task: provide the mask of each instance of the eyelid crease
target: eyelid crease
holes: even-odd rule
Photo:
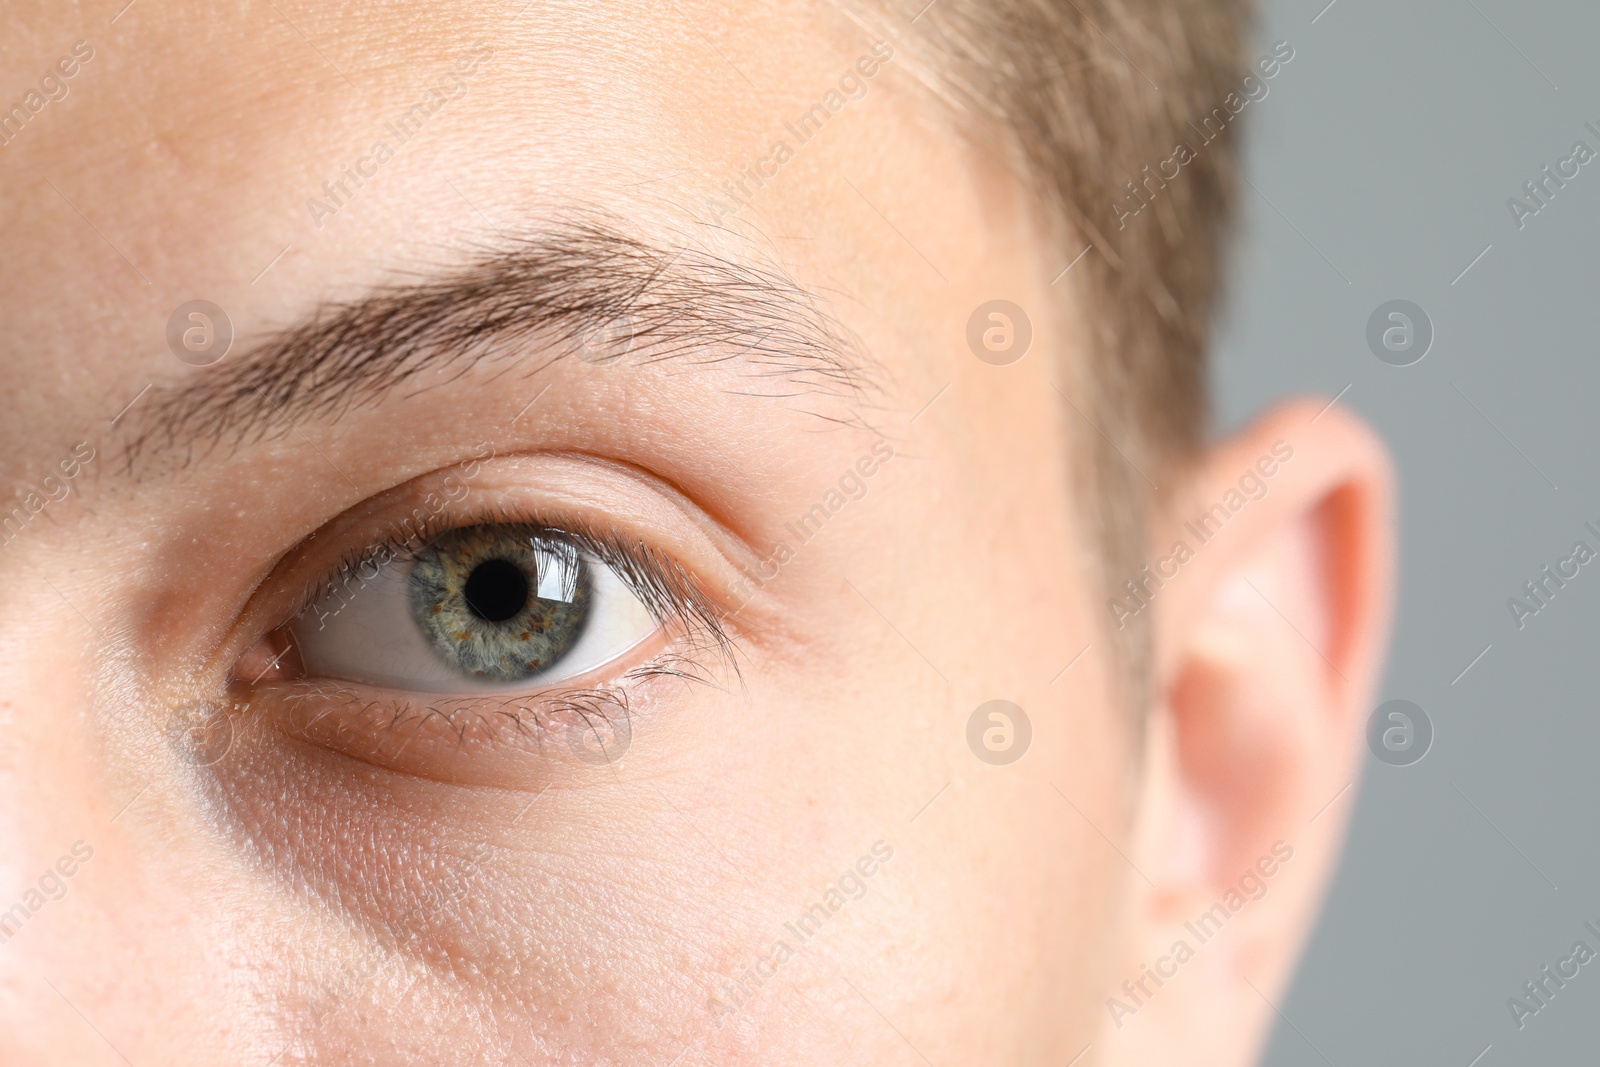
[[[651,489],[675,503],[732,569],[726,591],[741,597],[739,611],[743,612],[753,602],[759,603],[763,598],[758,584],[751,590],[750,574],[758,571],[767,554],[755,548],[748,533],[727,514],[721,513],[684,487],[657,472],[627,461],[585,453],[545,451],[534,453],[505,452],[496,457],[514,471],[517,460],[532,458],[572,462],[591,472],[609,475],[618,474],[630,481],[642,481]],[[596,508],[602,508],[606,487],[589,487],[586,491],[568,490],[574,502],[587,502],[592,499]],[[480,481],[493,476],[481,474]]]

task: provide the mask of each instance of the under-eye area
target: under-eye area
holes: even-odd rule
[[[521,787],[532,781],[546,782],[558,773],[618,762],[634,741],[634,704],[650,705],[663,686],[682,683],[659,672],[653,659],[612,682],[556,688],[520,695],[422,698],[415,694],[382,691],[340,683],[301,680],[257,689],[253,709],[283,737],[366,765],[411,776],[458,784]]]

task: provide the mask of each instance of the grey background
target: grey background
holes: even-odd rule
[[[1592,963],[1519,1032],[1505,1002],[1581,938],[1600,951],[1584,920],[1600,921],[1600,720],[1593,695],[1600,666],[1600,561],[1587,567],[1519,632],[1505,601],[1581,537],[1600,550],[1582,522],[1600,522],[1600,432],[1596,425],[1600,159],[1589,165],[1519,232],[1505,202],[1581,137],[1600,150],[1584,121],[1600,122],[1600,7],[1591,0],[1340,0],[1319,16],[1327,0],[1267,0],[1257,53],[1283,38],[1297,50],[1263,101],[1247,106],[1247,175],[1230,310],[1215,352],[1219,423],[1227,428],[1287,391],[1318,391],[1363,414],[1390,443],[1400,469],[1402,570],[1393,653],[1377,700],[1408,698],[1425,708],[1435,725],[1433,751],[1410,768],[1367,760],[1345,860],[1265,1058],[1270,1067],[1402,1064],[1571,1064],[1596,1062],[1600,1033],[1600,960]],[[1366,319],[1379,304],[1400,297],[1422,305],[1436,328],[1432,352],[1410,368],[1384,365],[1365,346]]]

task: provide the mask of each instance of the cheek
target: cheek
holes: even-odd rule
[[[567,1049],[582,1062],[621,1062],[647,1048],[649,1061],[665,1063],[714,1029],[710,998],[722,979],[753,965],[782,931],[781,921],[735,922],[733,916],[780,915],[784,909],[752,903],[750,887],[709,842],[741,855],[732,841],[755,831],[716,817],[738,798],[701,805],[708,785],[696,776],[707,764],[690,759],[655,788],[629,774],[635,762],[678,758],[679,743],[642,724],[626,759],[613,768],[573,760],[534,769],[524,786],[474,791],[372,767],[345,756],[285,741],[270,727],[245,729],[225,759],[208,769],[210,790],[234,834],[270,860],[281,894],[305,893],[331,936],[314,948],[312,996],[294,999],[295,1025],[328,1061],[355,1047],[401,1046],[418,1050],[421,1061],[453,1062],[472,1018],[494,1013],[515,1037],[505,1050],[530,1062],[546,1062],[552,1048]],[[416,1004],[450,1006],[441,1016],[417,1017]],[[726,723],[749,709],[723,708],[716,717]],[[650,712],[635,706],[635,723],[650,722]]]
[[[816,628],[803,635],[807,654],[751,690],[762,710],[739,725],[740,773],[720,780],[714,797],[740,807],[759,794],[768,840],[759,870],[805,865],[814,895],[878,833],[854,841],[848,827],[882,827],[895,856],[868,880],[866,897],[843,906],[828,932],[830,957],[871,960],[872,990],[898,999],[895,1020],[920,1047],[938,1046],[951,1062],[1029,1062],[1025,1035],[1048,1034],[1055,1048],[1079,1048],[1092,1039],[1112,958],[1122,862],[1048,782],[1070,783],[1071,801],[1116,837],[1128,737],[1109,695],[1109,669],[1089,594],[1063,558],[1075,558],[1066,502],[1048,475],[999,478],[1009,459],[999,450],[992,469],[973,469],[968,457],[881,469],[867,498],[837,514],[773,583]],[[1009,765],[987,762],[969,743],[968,719],[984,702],[1014,701],[1032,721],[1027,750]],[[1028,974],[1027,987],[963,981],[961,975]],[[803,957],[793,965],[834,993],[839,980]],[[873,1059],[856,1050],[845,1062],[900,1062],[904,1047]],[[847,1015],[868,1041],[872,1021]],[[973,908],[965,902],[999,899],[1004,908]],[[1076,654],[1092,643],[1093,649],[1061,676]]]

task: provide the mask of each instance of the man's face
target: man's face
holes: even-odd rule
[[[13,13],[0,76],[5,412],[0,428],[0,866],[0,1036],[6,1062],[691,1064],[1244,1063],[1265,1030],[1335,850],[1365,703],[1380,658],[1389,517],[1382,451],[1337,409],[1290,407],[1160,489],[1175,506],[1151,531],[1158,547],[1191,537],[1181,520],[1224,504],[1226,525],[1135,600],[1155,636],[1151,709],[1129,709],[1096,565],[1100,518],[1073,486],[1078,444],[1106,430],[1083,385],[1087,330],[1070,262],[994,152],[961,138],[907,51],[829,6],[510,4],[221,5],[139,0],[79,18],[50,5]],[[1187,920],[1237,897],[1239,918],[1163,986]],[[1275,480],[1248,500],[1237,488],[1252,469]]]
[[[78,850],[64,896],[15,917],[0,955],[7,1057],[83,1062],[877,1063],[1029,1062],[1086,1044],[1099,1024],[1113,902],[1129,870],[1098,834],[1123,825],[1127,743],[1081,568],[1055,357],[1078,342],[1050,282],[1060,270],[1013,185],[962,142],[893,48],[826,6],[521,4],[222,6],[149,0],[70,19],[52,5],[13,15],[0,96],[20,100],[46,76],[66,89],[12,124],[0,156],[6,241],[4,479],[19,492],[2,551],[1,908]],[[583,606],[540,586],[548,643],[507,667],[504,611],[462,612],[474,567],[493,558],[578,577],[561,544],[576,545],[590,590]],[[966,340],[973,309],[998,297],[1031,313],[1031,350],[1009,366],[979,359]],[[418,553],[446,576],[437,594],[487,652],[471,662],[414,604]],[[1014,701],[1032,725],[1024,759],[1005,766],[1007,720],[982,716],[974,750],[967,720],[988,700]]]

